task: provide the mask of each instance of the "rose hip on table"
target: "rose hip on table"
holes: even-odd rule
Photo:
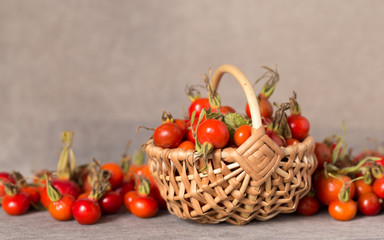
[[[122,168],[126,178],[125,182],[125,186],[120,190],[121,197],[124,203],[124,197],[127,192],[133,191],[138,189],[141,183],[141,179],[145,179],[149,181],[149,195],[154,198],[157,202],[160,209],[166,209],[166,202],[162,197],[159,190],[158,186],[149,169],[149,165],[145,163],[146,153],[140,149],[134,152],[133,158],[127,157],[123,157],[121,163]]]
[[[368,216],[372,216],[376,215],[380,212],[382,203],[383,202],[379,200],[381,199],[374,193],[372,192],[368,192],[363,194],[358,197],[358,210],[363,214]]]
[[[331,201],[329,205],[328,209],[330,216],[336,220],[343,221],[347,221],[352,220],[355,216],[357,212],[357,206],[356,202],[352,200],[342,201],[338,199],[334,199],[336,200]]]
[[[114,190],[121,186],[123,182],[124,176],[124,174],[121,168],[117,163],[110,162],[102,165],[101,165],[100,169],[108,171],[110,175],[108,180],[110,184],[110,187]]]
[[[101,209],[99,204],[96,199],[83,198],[75,201],[72,206],[72,214],[75,219],[79,224],[88,225],[96,223],[99,219],[101,215]]]
[[[17,171],[12,171],[11,175],[10,173],[10,178],[12,179],[14,183],[16,188],[21,192],[26,194],[30,199],[31,206],[38,208],[38,205],[40,201],[40,195],[39,190],[37,185],[30,183],[27,182],[27,181],[21,173]]]
[[[48,197],[50,201],[48,208],[48,210],[51,216],[55,219],[59,221],[64,221],[72,219],[73,215],[72,214],[72,206],[75,201],[75,197],[69,194],[64,193],[64,194],[60,193],[60,192],[53,184],[47,175],[46,186],[46,190]]]
[[[349,186],[350,195],[350,199],[352,199],[354,195],[355,191],[355,184],[350,180],[353,180],[349,177],[344,175],[332,176],[326,176],[322,171],[318,172],[319,176],[318,175],[316,179],[314,185],[318,199],[324,204],[329,206],[330,202],[338,198],[339,193],[342,188],[344,184],[351,182]]]
[[[5,212],[10,215],[21,215],[27,212],[30,206],[30,202],[31,202],[29,195],[25,193],[20,191],[20,190],[16,185],[11,183],[10,181],[4,180],[2,179],[1,181],[5,189],[5,194],[2,199],[2,207]]]
[[[155,198],[151,196],[150,191],[151,193],[150,181],[144,177],[140,177],[140,183],[137,190],[131,191],[125,194],[124,199],[124,205],[126,210],[130,212],[136,216],[142,218],[147,218],[154,217],[157,213],[159,209],[159,205]]]
[[[52,183],[55,188],[62,194],[68,194],[72,196],[76,199],[81,193],[81,189],[78,184],[73,181],[64,179],[51,179]],[[46,187],[40,189],[40,199],[41,203],[44,207],[48,209],[51,200],[49,199]]]
[[[71,211],[74,218],[79,224],[87,225],[96,223],[102,215],[102,210],[104,210],[104,213],[111,214],[116,213],[121,206],[121,199],[119,194],[114,193],[112,198],[103,203],[102,198],[104,197],[108,197],[108,191],[111,187],[111,184],[109,180],[110,174],[105,174],[106,170],[99,168],[97,172],[99,177],[92,183],[92,189],[90,193],[83,196],[74,201],[72,205]]]
[[[317,213],[319,210],[319,206],[320,206],[319,202],[315,196],[313,195],[315,194],[310,194],[300,199],[300,200],[298,204],[297,211],[300,215],[307,216],[313,215]]]
[[[66,131],[62,133],[62,149],[59,158],[56,172],[51,180],[54,187],[62,194],[67,194],[71,195],[76,199],[81,193],[81,188],[77,182],[76,163],[76,161],[72,147],[74,132]],[[45,208],[49,209],[50,200],[48,196],[47,190],[45,186],[44,187],[45,182],[42,182],[43,186],[40,190],[40,199],[41,203]]]
[[[103,213],[106,214],[116,214],[120,209],[122,205],[123,201],[121,196],[118,192],[114,191],[108,191],[100,198],[99,203]]]

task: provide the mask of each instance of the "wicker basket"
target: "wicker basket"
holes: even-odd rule
[[[149,157],[150,170],[158,184],[162,197],[166,200],[168,209],[173,214],[181,218],[188,219],[203,223],[217,223],[225,221],[237,225],[243,225],[254,219],[261,220],[267,220],[281,213],[289,213],[295,211],[300,198],[306,195],[311,186],[311,176],[318,164],[314,154],[315,143],[312,137],[308,136],[303,142],[284,148],[280,147],[266,135],[262,124],[257,100],[251,84],[242,72],[237,68],[231,65],[223,65],[217,69],[212,79],[211,86],[216,90],[223,74],[229,73],[235,77],[241,85],[251,108],[253,127],[251,137],[238,148],[228,148],[215,150],[210,158],[208,163],[207,174],[200,173],[197,164],[204,164],[200,161],[195,161],[193,150],[165,149],[158,147],[150,139],[146,144],[145,149]]]

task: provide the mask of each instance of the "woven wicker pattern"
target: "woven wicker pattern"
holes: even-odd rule
[[[179,217],[205,223],[216,223],[225,221],[238,225],[246,224],[253,219],[268,220],[281,212],[286,213],[295,211],[299,199],[309,191],[311,184],[311,176],[317,164],[314,154],[314,142],[312,137],[307,137],[302,143],[288,147],[284,150],[276,145],[269,137],[265,135],[263,129],[260,129],[240,147],[236,149],[230,148],[215,151],[209,162],[206,175],[198,171],[197,164],[203,166],[202,162],[194,163],[193,151],[184,151],[180,149],[163,149],[155,146],[151,140],[147,144],[146,149],[150,162],[150,169],[159,186],[162,197],[166,200],[169,211]],[[253,168],[245,170],[242,166],[243,162],[252,163],[257,162]],[[246,171],[257,169],[256,178],[251,177],[252,173]],[[291,153],[286,156],[284,152]]]
[[[204,174],[198,171],[204,167],[204,161],[196,158],[192,150],[186,151],[179,149],[165,149],[158,147],[150,139],[146,144],[145,149],[149,158],[150,170],[158,184],[162,197],[166,200],[168,209],[172,213],[181,218],[194,220],[203,223],[217,223],[225,221],[237,225],[243,225],[254,219],[261,220],[267,220],[281,213],[289,213],[295,211],[299,200],[311,189],[311,176],[318,164],[314,154],[315,143],[312,137],[308,136],[303,142],[284,148],[279,147],[275,142],[266,135],[262,125],[257,101],[252,86],[242,72],[234,66],[224,65],[217,69],[211,83],[212,89],[217,89],[219,81],[224,73],[230,73],[237,79],[243,88],[251,110],[253,127],[251,136],[238,148],[228,148],[215,150],[208,161],[208,165]]]

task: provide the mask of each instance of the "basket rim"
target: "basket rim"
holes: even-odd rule
[[[280,147],[283,151],[285,157],[289,156],[293,151],[295,147],[302,148],[308,148],[308,146],[312,146],[307,154],[314,153],[314,149],[315,143],[314,139],[312,135],[308,135],[304,140],[298,143],[295,143],[296,146],[292,145],[284,147]],[[149,149],[153,149],[158,152],[159,151],[163,152],[168,150],[168,154],[190,154],[194,157],[195,150],[188,149],[190,150],[184,150],[180,148],[162,148],[158,146],[155,144],[153,139],[151,137],[145,144],[145,150]],[[231,147],[225,147],[227,148],[220,149],[216,149],[208,156],[216,155],[218,151],[221,152],[221,156],[224,161],[228,156],[229,158],[229,151],[237,150],[237,148]],[[186,161],[186,159],[179,158],[181,162],[182,161]],[[269,136],[265,134],[265,136],[269,138]]]

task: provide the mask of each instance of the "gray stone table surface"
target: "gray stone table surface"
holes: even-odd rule
[[[309,217],[305,217],[294,214],[286,215],[279,215],[273,219],[265,222],[254,221],[244,226],[236,226],[226,223],[213,225],[209,224],[202,224],[180,219],[164,210],[156,217],[149,219],[141,219],[122,211],[118,215],[103,216],[97,224],[85,226],[79,224],[75,221],[61,222],[53,220],[47,212],[30,212],[23,216],[9,216],[0,210],[0,239],[4,240],[9,239],[185,239],[303,239],[384,239],[382,225],[384,218],[383,214],[372,217],[357,216],[354,220],[346,222],[334,221],[324,208],[319,214]]]

